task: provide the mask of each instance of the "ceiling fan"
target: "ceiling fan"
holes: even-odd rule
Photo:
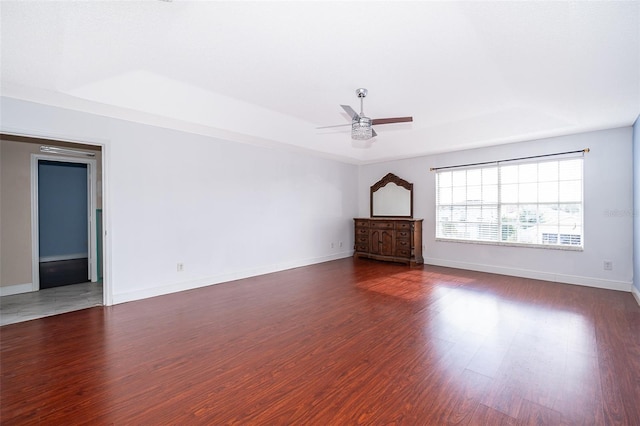
[[[352,129],[351,136],[353,140],[367,140],[378,135],[372,127],[373,125],[397,123],[408,122],[412,122],[413,120],[412,116],[406,117],[385,118],[373,119],[365,116],[363,110],[363,99],[368,95],[368,90],[364,88],[357,88],[356,94],[360,100],[360,114],[357,114],[355,110],[347,105],[340,105],[352,119],[352,123],[348,124],[329,126],[318,127],[318,129],[344,126],[351,125]]]

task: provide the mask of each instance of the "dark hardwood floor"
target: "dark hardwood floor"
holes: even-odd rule
[[[429,266],[415,268],[366,260],[345,259],[110,307],[101,307],[0,327],[1,424],[134,424],[138,425],[193,424],[293,424],[308,425],[393,424],[418,425],[447,424],[497,425],[502,424],[640,424],[640,308],[630,293],[619,292]]]

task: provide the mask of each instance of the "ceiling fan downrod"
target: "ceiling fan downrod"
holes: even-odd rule
[[[360,100],[361,107],[360,116],[362,117],[364,116],[363,109],[363,103],[364,97],[366,97],[368,93],[368,90],[365,88],[360,88],[356,90],[356,93],[358,97]]]

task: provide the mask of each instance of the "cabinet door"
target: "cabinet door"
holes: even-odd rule
[[[390,230],[382,230],[381,233],[381,254],[387,256],[394,256],[394,231]]]
[[[394,231],[387,229],[372,229],[370,236],[370,246],[371,248],[370,253],[375,254],[389,256],[393,256],[394,252]]]

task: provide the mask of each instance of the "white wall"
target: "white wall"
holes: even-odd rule
[[[111,288],[106,303],[118,303],[284,269],[350,256],[353,245],[352,219],[357,212],[357,167],[306,155],[224,141],[217,139],[2,97],[2,130],[32,135],[103,143],[105,164],[104,175],[105,186],[104,204],[107,251],[105,255],[105,288]],[[177,262],[184,263],[184,272],[177,272]]]
[[[632,127],[615,129],[444,154],[361,166],[359,184],[359,216],[369,216],[369,187],[389,171],[414,184],[414,218],[424,218],[423,239],[425,246],[425,263],[577,284],[630,291],[633,277],[633,225],[630,213],[633,207],[632,192]],[[435,212],[435,173],[428,168],[577,150],[590,147],[591,152],[586,154],[584,163],[585,249],[581,252],[533,248],[497,246],[466,243],[436,242],[434,222]],[[603,260],[613,261],[613,271],[604,271]]]
[[[633,270],[634,272],[633,279],[634,287],[633,291],[637,301],[640,305],[640,116],[635,122],[633,128],[633,181],[634,201],[633,208],[630,212],[633,217],[634,227],[634,256],[633,260],[634,266]]]
[[[369,216],[369,187],[390,171],[414,184],[414,216],[424,218],[425,259],[426,263],[631,291],[633,278],[633,184],[632,151],[633,131],[630,127],[382,163],[358,167],[302,154],[252,146],[2,97],[2,130],[33,135],[100,143],[104,144],[106,192],[104,198],[107,249],[105,261],[109,302],[117,303],[352,255],[354,216]],[[443,242],[434,242],[435,185],[432,167],[574,150],[588,147],[592,150],[585,158],[585,250],[581,252]],[[613,261],[613,271],[603,271],[602,263],[604,259]],[[176,272],[176,263],[185,263],[185,272]]]

